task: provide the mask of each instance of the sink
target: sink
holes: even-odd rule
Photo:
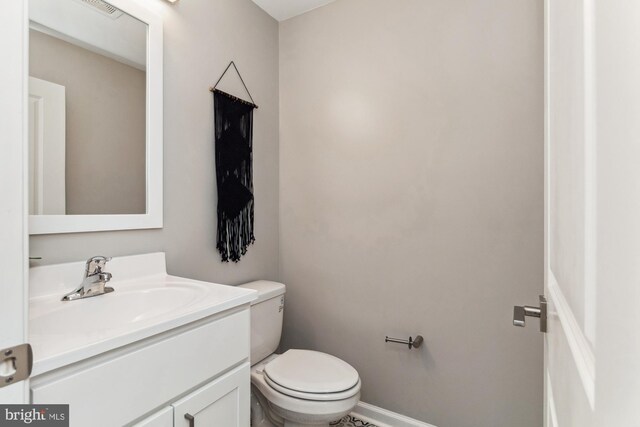
[[[63,302],[56,298],[32,304],[32,311],[30,317],[30,332],[35,335],[45,333],[78,333],[95,331],[98,325],[107,325],[112,329],[136,327],[138,323],[146,321],[194,306],[208,293],[205,285],[185,282],[169,283],[164,286],[144,282],[139,284],[134,283],[129,286],[123,286],[115,292],[81,300]],[[109,284],[117,286],[116,282]]]
[[[251,302],[257,296],[255,291],[219,284],[200,281],[168,275],[166,271],[164,253],[114,258],[105,269],[114,275],[108,285],[114,288],[114,292],[89,298],[70,301],[61,301],[61,297],[78,284],[79,276],[84,267],[84,262],[30,268],[29,341],[33,347],[34,357],[33,376],[155,335]]]

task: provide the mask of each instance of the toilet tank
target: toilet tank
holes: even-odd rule
[[[264,359],[275,352],[279,344],[281,336],[283,320],[284,303],[285,285],[280,283],[262,280],[239,285],[241,287],[258,291],[258,298],[251,303],[251,350],[250,363],[252,365]]]

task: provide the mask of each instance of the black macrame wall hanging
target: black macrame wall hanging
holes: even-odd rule
[[[242,256],[246,254],[248,246],[255,242],[254,229],[254,203],[252,173],[252,152],[253,110],[257,108],[233,60],[226,69],[214,87],[209,89],[214,93],[215,133],[215,156],[218,198],[217,209],[217,247],[223,262],[238,262]],[[252,102],[248,102],[215,88],[231,66],[233,66]]]

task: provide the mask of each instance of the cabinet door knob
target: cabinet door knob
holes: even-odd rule
[[[195,427],[195,417],[192,415],[188,413],[186,413],[183,417],[189,421],[189,427]]]

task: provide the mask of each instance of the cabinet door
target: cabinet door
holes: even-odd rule
[[[250,365],[246,363],[204,386],[172,405],[174,409],[174,427],[248,427],[250,423]]]
[[[138,423],[134,424],[133,427],[173,427],[174,425],[173,407],[168,407],[161,410],[146,418]]]

